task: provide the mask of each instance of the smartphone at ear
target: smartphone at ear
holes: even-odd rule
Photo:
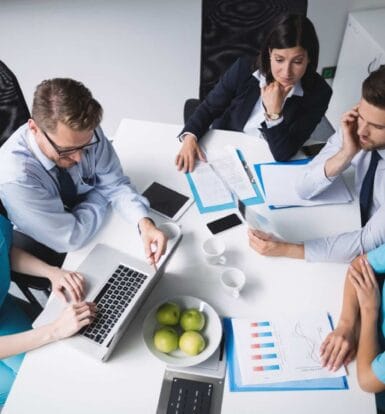
[[[322,150],[325,145],[324,143],[319,143],[321,144],[315,144],[303,146],[301,149],[307,157],[314,157]]]
[[[234,213],[229,215],[211,222],[207,223],[207,226],[213,235],[223,231],[243,223],[240,219],[237,215],[237,214]]]

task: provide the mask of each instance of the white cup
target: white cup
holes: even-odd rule
[[[240,292],[244,286],[246,281],[245,274],[240,270],[236,268],[229,268],[224,271],[221,276],[221,283],[226,292],[235,298],[239,298]]]
[[[203,242],[202,247],[203,252],[207,263],[214,265],[219,264],[224,265],[226,262],[226,258],[224,254],[226,248],[223,241],[214,237],[207,239]]]
[[[158,229],[162,231],[168,239],[169,240],[171,240],[178,236],[181,232],[181,228],[178,224],[171,222],[164,222],[158,226]]]

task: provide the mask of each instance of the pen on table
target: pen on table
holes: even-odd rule
[[[252,184],[255,184],[255,180],[246,161],[245,161],[244,157],[242,153],[238,148],[236,151],[239,159],[240,159],[242,165],[249,179]]]
[[[246,173],[251,183],[255,184],[255,180],[245,160],[241,159],[241,162]]]

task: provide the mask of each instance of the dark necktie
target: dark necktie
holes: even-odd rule
[[[60,195],[64,205],[66,207],[69,209],[73,208],[77,202],[77,194],[76,187],[72,178],[68,171],[64,168],[57,167],[58,171],[58,178]]]
[[[360,195],[360,201],[361,223],[364,227],[369,219],[370,209],[372,205],[373,199],[373,187],[375,174],[378,162],[381,157],[376,150],[372,151],[370,164],[361,186]]]

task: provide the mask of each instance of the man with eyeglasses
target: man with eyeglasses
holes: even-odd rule
[[[110,203],[125,219],[138,225],[144,245],[146,255],[150,263],[156,263],[165,252],[167,239],[148,216],[148,201],[138,193],[124,174],[116,153],[99,126],[102,118],[102,107],[92,96],[91,92],[81,83],[71,79],[57,78],[43,81],[35,91],[32,108],[32,118],[17,130],[0,149],[0,197],[9,213],[9,217],[19,231],[57,252],[66,252],[80,248],[93,236],[100,227]],[[154,253],[152,246],[157,246]]]

